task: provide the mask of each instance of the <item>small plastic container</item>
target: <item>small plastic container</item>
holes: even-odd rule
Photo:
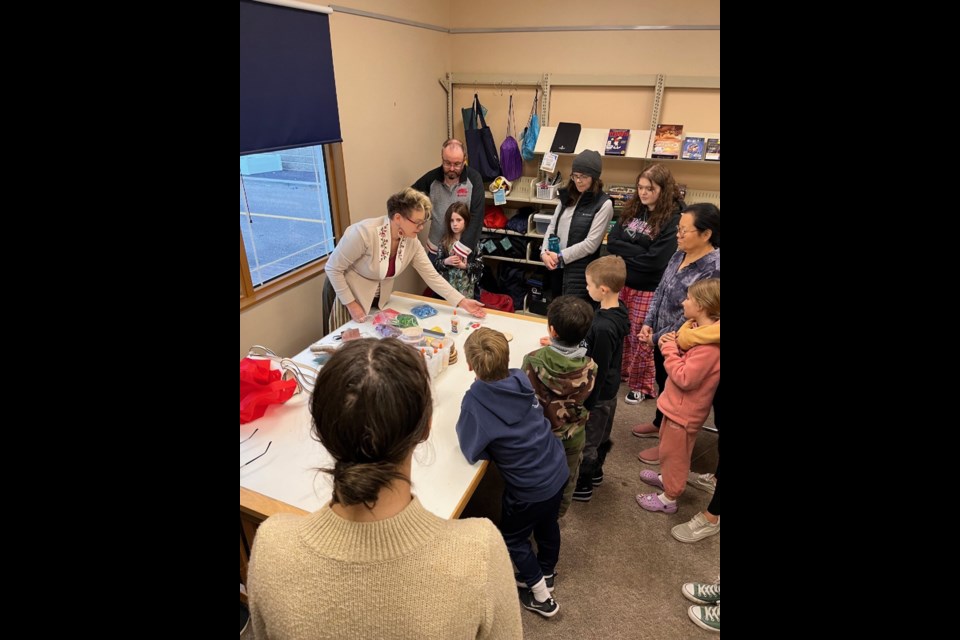
[[[553,216],[553,214],[545,214],[539,213],[533,215],[533,221],[535,226],[533,230],[536,234],[545,235],[548,227]]]
[[[559,185],[551,185],[544,187],[537,185],[537,193],[536,198],[542,200],[552,200],[556,198],[559,189]]]
[[[442,340],[435,340],[432,345],[437,348],[441,363],[441,371],[445,370],[449,365],[450,347],[453,343],[452,339],[446,339]]]
[[[422,327],[417,326],[415,327],[409,327],[402,329],[399,339],[406,344],[417,345],[423,340],[423,332]]]

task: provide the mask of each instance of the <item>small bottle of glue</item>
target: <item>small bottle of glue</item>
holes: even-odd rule
[[[451,334],[459,334],[459,318],[457,317],[457,313],[456,308],[453,312],[453,315],[451,319]]]

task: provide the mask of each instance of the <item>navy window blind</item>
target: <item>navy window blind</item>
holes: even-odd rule
[[[240,0],[240,155],[342,141],[341,136],[330,37],[329,18],[327,14],[244,0]]]

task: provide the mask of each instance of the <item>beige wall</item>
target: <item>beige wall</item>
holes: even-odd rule
[[[450,70],[456,73],[511,74],[639,75],[720,76],[720,31],[627,31],[619,32],[569,32],[485,34],[452,34]],[[524,1],[492,0],[479,4],[464,4],[451,14],[451,28],[536,26],[607,25],[718,25],[720,21],[718,0],[607,1],[590,3],[574,0],[528,0]],[[584,127],[650,129],[654,88],[558,87],[551,89],[550,125],[561,121],[578,122]],[[689,131],[720,131],[720,91],[712,90],[667,89],[661,108],[661,122],[679,122]],[[455,135],[464,135],[460,108],[470,105],[475,89],[490,114],[488,122],[498,146],[505,136],[509,87],[458,85],[454,93]],[[694,189],[720,190],[720,165],[669,163],[669,167],[677,179]],[[605,183],[632,183],[641,169],[641,160],[606,157],[602,176]],[[519,134],[527,121],[534,94],[532,86],[514,90],[514,106]],[[564,156],[557,165],[564,174],[569,174],[572,158]],[[537,162],[525,163],[524,175],[536,175]]]
[[[438,81],[447,71],[492,74],[543,73],[625,75],[657,74],[720,76],[720,35],[718,31],[657,31],[488,34],[449,34],[336,12],[331,15],[331,34],[351,222],[383,214],[387,197],[439,164],[439,148],[446,136],[446,94]],[[718,0],[607,1],[590,3],[582,0],[486,0],[480,4],[440,0],[339,0],[336,4],[413,21],[454,28],[526,26],[720,24]],[[240,313],[240,355],[253,343],[264,344],[285,355],[293,355],[319,337],[322,275]],[[552,94],[551,122],[576,121],[588,127],[648,129],[653,89],[607,89],[592,87],[558,87]],[[719,131],[719,91],[668,90],[662,106],[663,122],[680,122],[689,130]],[[489,123],[498,146],[504,138],[509,87],[477,86],[477,92],[490,113]],[[669,166],[679,180],[692,188],[719,189],[719,166],[690,166],[674,163]],[[603,181],[631,183],[640,169],[640,160],[606,159]],[[513,92],[518,134],[525,125],[534,94],[532,87],[519,87]],[[470,104],[475,87],[458,87],[454,94],[455,136],[464,135],[460,109]],[[411,269],[398,279],[397,290],[421,292],[424,284]],[[537,173],[535,163],[526,163],[525,176]],[[567,174],[571,160],[563,157],[559,167]]]
[[[331,32],[349,200],[352,222],[385,214],[385,202],[390,195],[413,182],[427,170],[439,164],[439,150],[446,137],[446,94],[437,79],[444,75],[449,65],[449,34],[340,13],[333,13],[331,20]],[[364,2],[362,8],[416,20],[427,20],[427,15],[411,17],[401,2]],[[420,5],[447,5],[439,1],[410,3]],[[432,23],[447,16],[433,17]]]
[[[720,24],[720,0],[596,0],[590,3],[579,0],[486,0],[474,3],[460,2],[451,3],[450,28],[541,26],[624,25],[663,25]],[[581,34],[569,34],[573,37]]]
[[[240,311],[240,358],[244,357],[251,346],[255,344],[266,346],[282,356],[294,356],[322,335],[321,303],[324,278],[321,276],[310,279],[263,302]]]
[[[446,137],[446,93],[438,81],[449,67],[449,34],[341,13],[334,13],[330,22],[349,200],[352,222],[386,214],[385,203],[390,195],[411,184],[428,170],[440,165],[440,148]],[[445,0],[420,0],[416,2],[386,0],[344,3],[343,6],[441,26],[448,21],[450,3]],[[412,269],[398,277],[395,290],[421,293],[425,285]]]

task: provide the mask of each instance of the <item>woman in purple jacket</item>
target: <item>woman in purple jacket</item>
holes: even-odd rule
[[[687,288],[694,282],[707,278],[720,277],[720,209],[711,203],[697,203],[686,207],[683,211],[677,231],[677,251],[669,261],[654,295],[648,312],[638,336],[641,340],[655,346],[663,334],[678,330],[684,321],[682,303],[687,294]],[[634,435],[640,437],[658,437],[663,415],[658,408],[653,422],[636,425],[632,430]],[[664,358],[659,349],[654,349],[654,359],[656,380],[660,389],[664,388],[668,376],[664,364]],[[649,464],[659,464],[659,447],[642,450],[638,455],[640,460]]]

